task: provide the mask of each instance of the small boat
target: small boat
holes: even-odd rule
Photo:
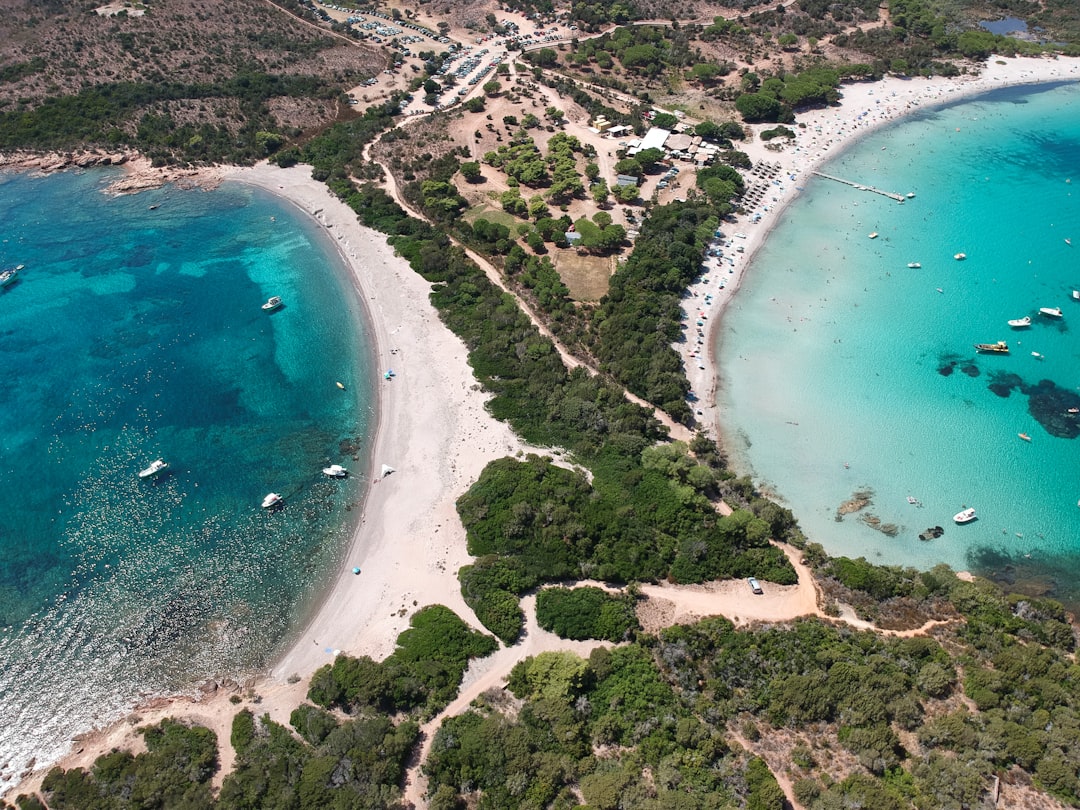
[[[345,386],[342,382],[338,381],[337,380],[336,385],[339,389],[345,390]]]
[[[875,239],[879,236],[878,232],[871,232],[867,237],[871,239]]]
[[[153,204],[149,206],[149,210],[153,211],[154,210],[158,209],[160,204]]]
[[[168,468],[169,464],[160,458],[153,461],[149,466],[138,473],[138,477],[141,479],[152,478],[159,474]]]
[[[1039,313],[1048,317],[1059,318],[1063,317],[1063,310],[1059,307],[1044,307],[1039,309]]]
[[[936,290],[937,292],[942,293],[944,292],[943,288],[938,287]]]
[[[1010,327],[1015,328],[1023,328],[1031,325],[1032,320],[1029,315],[1024,317],[1010,320],[1007,322]]]
[[[271,492],[265,496],[261,504],[262,508],[267,509],[277,506],[283,502],[283,497],[279,494]]]
[[[909,262],[907,265],[908,268],[913,269],[917,269],[921,268],[921,263],[917,262]]]
[[[0,287],[6,287],[16,280],[19,272],[23,269],[24,265],[18,265],[12,267],[6,268],[0,272]]]
[[[1071,297],[1075,300],[1080,300],[1080,290],[1072,290],[1071,295]]]
[[[1031,354],[1034,358],[1039,359],[1044,359],[1042,354],[1036,351],[1032,351]]]
[[[1072,414],[1080,414],[1080,408],[1072,407],[1067,409],[1067,413]]]
[[[347,469],[340,465],[336,464],[331,465],[322,469],[322,473],[330,477],[339,478],[345,478],[348,474]]]
[[[908,495],[907,498],[907,502],[912,505],[918,506],[922,506],[921,502],[913,496]]]
[[[914,192],[908,192],[906,195],[907,198],[910,199],[914,198],[916,196]]]
[[[1065,238],[1064,240],[1066,244],[1071,246],[1072,244],[1071,239],[1069,238]]]
[[[1032,441],[1031,436],[1027,434],[1022,432],[1018,434],[1019,438],[1027,442],[1031,442]]]
[[[969,523],[977,519],[975,508],[967,508],[953,516],[954,523],[963,524]]]
[[[961,252],[954,254],[954,259],[960,261],[966,259],[966,254]]]
[[[278,296],[272,296],[260,307],[265,311],[272,311],[281,307],[283,303],[282,298]]]
[[[1004,341],[998,341],[995,343],[977,343],[973,345],[978,353],[983,353],[1008,354],[1009,350],[1007,343]]]

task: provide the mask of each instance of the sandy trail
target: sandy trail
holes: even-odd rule
[[[393,651],[395,640],[416,608],[435,603],[447,605],[473,626],[479,625],[461,597],[455,572],[469,560],[454,503],[492,459],[526,451],[509,427],[490,418],[484,407],[487,398],[470,374],[465,346],[443,326],[429,300],[430,286],[385,244],[385,237],[358,224],[355,214],[311,177],[307,166],[284,170],[264,165],[256,168],[228,170],[227,178],[260,186],[294,203],[326,227],[352,271],[358,294],[367,307],[378,365],[393,365],[399,376],[379,389],[379,420],[371,457],[375,466],[390,463],[398,472],[372,485],[346,562],[321,607],[271,674],[239,688],[219,688],[196,702],[186,698],[159,699],[110,727],[83,737],[60,766],[85,766],[110,748],[141,745],[133,726],[171,716],[203,723],[218,732],[224,773],[232,762],[227,730],[237,709],[230,696],[283,724],[306,692],[306,678],[339,651],[381,659]],[[842,105],[800,117],[808,128],[782,153],[763,152],[760,142],[745,147],[754,158],[782,163],[784,178],[755,223],[745,217],[728,230],[746,232],[745,252],[689,290],[689,298],[711,294],[706,345],[713,346],[718,315],[737,289],[751,258],[809,170],[859,136],[910,111],[999,86],[1080,78],[1077,59],[993,59],[977,79],[899,80],[845,87]],[[672,604],[668,623],[721,613],[736,622],[781,621],[818,613],[817,592],[808,571],[793,559],[801,584],[786,589],[766,584],[764,596],[755,598],[742,581],[692,588],[648,585],[647,597]],[[531,625],[525,641],[471,667],[454,711],[460,711],[488,686],[498,685],[519,659],[547,648],[575,649],[570,643],[548,639]],[[703,411],[702,422],[716,428],[714,364],[687,361],[688,374]],[[36,791],[50,763],[39,763],[39,768],[10,794]]]

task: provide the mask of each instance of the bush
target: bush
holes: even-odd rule
[[[540,591],[537,596],[536,610],[539,626],[564,638],[575,640],[598,639],[616,642],[625,640],[630,631],[640,628],[634,609],[634,599],[626,594],[613,594],[596,587],[581,587],[577,588],[548,588]]]

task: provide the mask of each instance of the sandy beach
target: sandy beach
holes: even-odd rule
[[[1002,87],[1058,81],[1080,81],[1080,59],[1062,57],[1045,59],[1026,57],[1008,58],[994,56],[978,76],[911,78],[886,77],[882,81],[842,85],[840,104],[797,114],[794,139],[774,139],[782,148],[770,149],[756,134],[775,125],[753,125],[754,139],[735,146],[749,155],[756,166],[762,162],[777,167],[776,175],[755,182],[769,186],[760,203],[721,226],[724,237],[723,256],[707,258],[707,271],[688,290],[684,304],[687,343],[677,344],[694,395],[698,421],[714,437],[720,435],[716,397],[718,381],[715,350],[721,313],[738,290],[758,250],[815,169],[865,135],[908,114]]]
[[[488,397],[473,378],[464,345],[443,325],[429,300],[430,286],[387,246],[385,236],[358,224],[355,213],[310,176],[309,167],[280,168],[266,165],[229,171],[225,179],[253,184],[285,197],[320,222],[334,239],[353,276],[357,294],[366,309],[380,369],[393,368],[395,375],[390,381],[380,379],[378,389],[378,423],[371,451],[372,474],[362,516],[343,569],[313,621],[271,673],[280,681],[292,675],[306,676],[331,659],[335,650],[381,659],[393,652],[395,640],[417,608],[436,603],[445,605],[482,630],[461,597],[455,572],[469,561],[454,503],[492,459],[520,453],[524,448],[508,426],[491,418],[483,406]],[[383,464],[394,468],[392,475],[379,475]]]
[[[480,627],[461,596],[455,572],[470,560],[454,503],[491,460],[528,451],[507,425],[492,418],[484,408],[487,397],[473,377],[464,345],[442,324],[428,298],[431,286],[394,255],[383,235],[359,225],[353,212],[310,176],[310,167],[262,167],[224,170],[222,179],[256,185],[287,200],[318,221],[335,241],[366,309],[379,367],[395,369],[395,378],[379,382],[378,423],[371,450],[372,475],[361,519],[341,569],[312,620],[269,674],[241,686],[208,687],[202,699],[163,699],[137,710],[125,720],[83,738],[60,764],[65,767],[86,766],[113,746],[142,750],[135,727],[170,716],[184,717],[216,730],[221,745],[222,775],[232,767],[228,738],[235,698],[282,723],[305,696],[307,677],[339,652],[382,659],[393,651],[396,638],[420,606],[445,604],[473,626]],[[797,137],[780,151],[768,150],[760,139],[741,146],[753,159],[781,165],[760,206],[723,227],[724,234],[744,251],[724,250],[724,258],[709,258],[709,271],[688,291],[688,320],[702,319],[703,340],[694,351],[694,338],[679,346],[701,414],[698,420],[715,432],[718,426],[715,398],[717,379],[713,349],[719,317],[741,283],[755,253],[814,168],[864,134],[913,111],[1006,85],[1080,78],[1080,60],[992,59],[982,76],[956,79],[895,79],[843,87],[840,105],[798,115]],[[38,771],[10,794],[36,790],[45,771]],[[785,620],[793,607],[783,614],[746,617]],[[395,468],[391,475],[378,477],[383,463]],[[800,595],[797,609],[805,610],[809,600]],[[687,336],[695,335],[694,323],[688,323]],[[496,671],[490,662],[480,670]]]
[[[320,222],[350,268],[358,297],[363,301],[379,367],[395,369],[392,381],[379,380],[376,430],[371,447],[372,474],[362,516],[337,580],[330,586],[318,612],[268,676],[241,684],[208,685],[198,700],[183,697],[156,700],[135,710],[127,719],[81,738],[61,764],[65,767],[88,766],[96,756],[115,746],[143,749],[134,726],[176,715],[214,728],[222,744],[223,774],[232,766],[228,724],[239,707],[228,700],[238,694],[284,724],[293,708],[305,699],[307,678],[339,651],[381,659],[393,652],[396,638],[419,607],[444,604],[478,629],[483,629],[462,599],[455,573],[470,560],[454,503],[491,460],[525,451],[508,426],[490,417],[484,407],[488,397],[473,378],[464,344],[443,325],[429,300],[430,286],[387,246],[385,236],[360,225],[354,212],[311,177],[309,166],[286,169],[264,165],[220,171],[223,179],[251,184],[283,197]],[[45,772],[39,771],[11,794],[35,790]],[[395,468],[391,475],[378,476],[383,463]]]

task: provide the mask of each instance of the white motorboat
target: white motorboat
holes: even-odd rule
[[[264,498],[261,505],[264,509],[275,507],[283,502],[283,497],[279,494],[271,492],[267,495]]]
[[[6,287],[16,280],[19,272],[23,269],[24,265],[19,265],[3,269],[0,273],[0,287]]]
[[[966,259],[966,254],[961,252],[954,254],[954,259],[960,261]]]
[[[967,508],[953,516],[954,523],[963,524],[969,523],[977,519],[975,508]]]
[[[339,478],[345,478],[348,474],[347,469],[340,465],[336,464],[331,465],[322,469],[322,473],[330,477]]]
[[[1025,317],[1010,320],[1007,322],[1010,327],[1015,328],[1022,328],[1031,326],[1032,319],[1028,316],[1023,316]]]
[[[168,468],[169,464],[160,458],[153,461],[149,466],[138,473],[138,477],[141,479],[151,478],[156,476]]]
[[[1043,307],[1039,309],[1039,313],[1048,317],[1059,318],[1063,317],[1063,310],[1059,307]]]
[[[921,263],[917,262],[909,262],[907,265],[908,268],[913,269],[917,269],[921,268]]]
[[[265,311],[272,311],[281,307],[283,303],[281,296],[272,296],[260,307]]]
[[[879,232],[871,232],[868,236],[869,239],[875,239],[879,236]]]
[[[1074,300],[1080,300],[1080,290],[1072,290],[1071,295]]]

